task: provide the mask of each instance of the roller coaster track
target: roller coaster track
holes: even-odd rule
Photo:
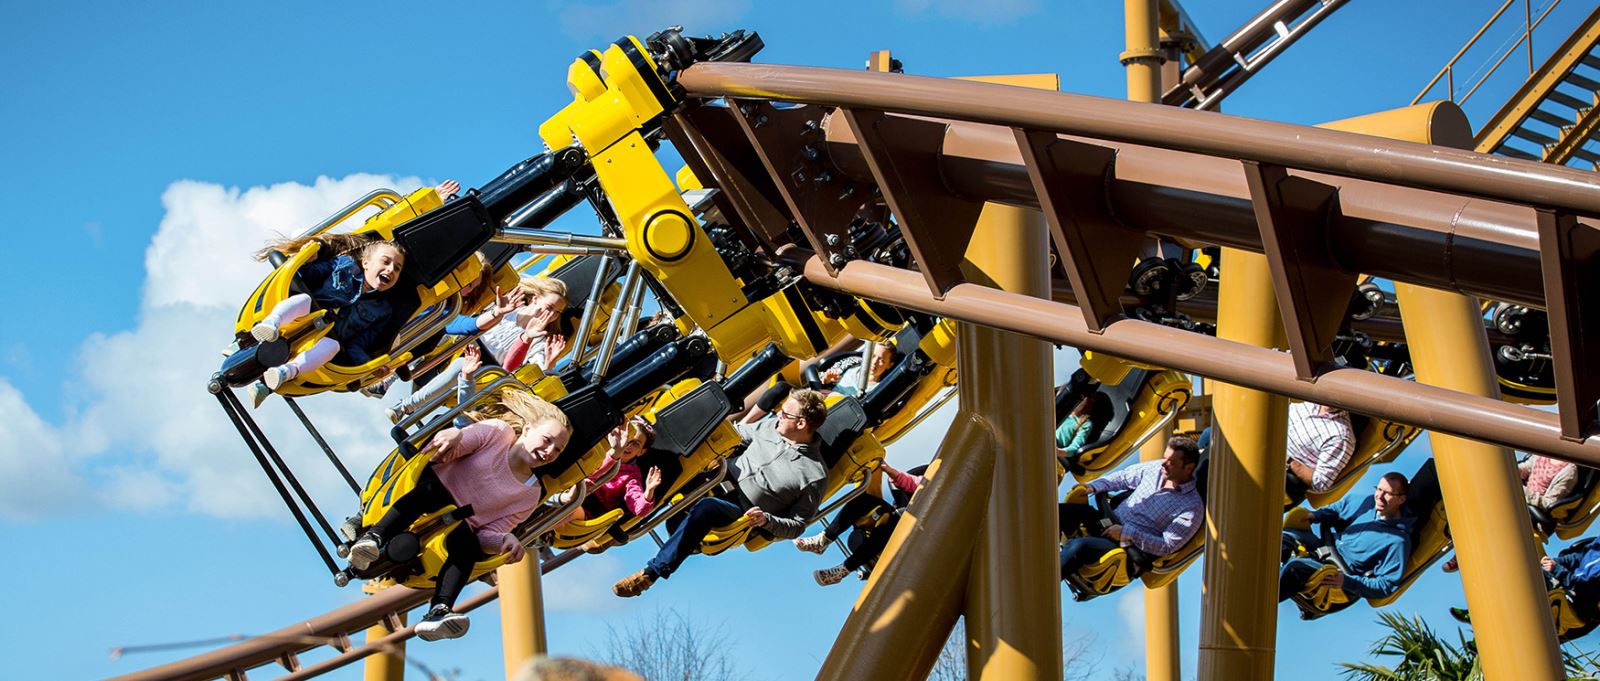
[[[1600,317],[1580,304],[1577,273],[1600,252],[1600,176],[1574,169],[1334,131],[1167,107],[964,81],[803,67],[709,63],[685,69],[678,81],[692,99],[728,98],[734,106],[693,106],[674,116],[671,133],[689,163],[747,224],[759,228],[765,218],[794,219],[811,245],[781,253],[816,285],[953,319],[1011,331],[1452,434],[1600,466],[1600,442],[1593,437],[1600,371],[1592,336]],[[1331,273],[1363,273],[1549,310],[1557,367],[1560,415],[1358,370],[1338,368],[1328,361],[1329,333],[1318,316],[1334,303],[1301,282]],[[1131,247],[1149,233],[1265,253],[1273,265],[1273,284],[1284,307],[1290,353],[1254,347],[1122,316],[1120,303]],[[294,680],[320,675],[410,637],[397,618],[427,595],[398,587],[264,637],[122,679],[243,679],[248,669],[280,661]],[[963,278],[958,267],[973,230],[962,218],[986,200],[1042,210],[1061,262],[1056,290],[1071,289],[1076,305],[1006,292]],[[844,227],[825,221],[828,198],[876,189],[892,209],[921,272],[858,260],[828,237]],[[802,176],[782,160],[802,158],[800,145],[817,143],[820,128],[824,173]],[[341,650],[334,659],[302,668],[297,656],[323,644]],[[350,635],[383,622],[396,632],[354,648]],[[475,608],[497,597],[492,588],[463,604]],[[777,110],[772,101],[812,105]]]

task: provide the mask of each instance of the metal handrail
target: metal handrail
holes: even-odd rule
[[[1521,36],[1507,49],[1505,54],[1490,68],[1485,72],[1460,100],[1455,99],[1454,66],[1476,43],[1516,0],[1506,0],[1501,6],[1411,101],[1411,106],[1419,103],[1434,87],[1443,78],[1449,77],[1446,81],[1449,99],[1458,103],[1464,103],[1498,68],[1525,39],[1528,43],[1529,67],[1530,76],[1534,69],[1533,63],[1531,33],[1562,0],[1553,0],[1545,9],[1537,21],[1527,21],[1531,16],[1531,7],[1530,0],[1522,0],[1525,7],[1525,28]]]
[[[324,232],[368,206],[378,206],[380,210],[385,210],[400,202],[405,201],[403,197],[391,189],[381,188],[372,191],[334,214],[324,221],[302,233],[299,238],[309,237]]]

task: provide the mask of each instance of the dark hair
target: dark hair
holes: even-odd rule
[[[1200,460],[1200,450],[1197,443],[1194,439],[1184,436],[1174,436],[1167,441],[1167,448],[1179,453],[1183,459],[1184,463],[1197,466]]]
[[[1409,481],[1402,473],[1390,471],[1382,476],[1382,480],[1389,482],[1394,491],[1403,496],[1408,495],[1409,489]]]

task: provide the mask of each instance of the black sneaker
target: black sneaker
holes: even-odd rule
[[[1470,614],[1468,610],[1464,608],[1450,607],[1449,612],[1452,618],[1462,623],[1470,624]]]
[[[414,629],[419,638],[425,641],[459,638],[467,632],[470,625],[470,620],[466,615],[455,613],[447,606],[442,604],[437,604],[432,606],[423,620],[416,625]]]

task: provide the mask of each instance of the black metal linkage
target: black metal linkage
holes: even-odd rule
[[[231,390],[225,388],[215,393],[224,411],[250,449],[270,481],[305,533],[308,539],[333,574],[340,572],[332,556],[318,539],[313,528],[301,509],[294,501],[283,482],[271,466],[261,448],[246,427],[245,422],[248,418],[242,414],[242,406]]]
[[[347,481],[353,491],[360,495],[361,487],[312,423],[294,399],[285,396],[284,400],[289,406],[324,452],[330,461]]]
[[[276,465],[284,479],[296,493],[308,512],[317,522],[332,543],[336,545],[341,543],[341,538],[326,519],[307,492],[267,438],[256,422],[245,414],[241,404],[237,408],[245,423],[262,446],[263,450]]]

